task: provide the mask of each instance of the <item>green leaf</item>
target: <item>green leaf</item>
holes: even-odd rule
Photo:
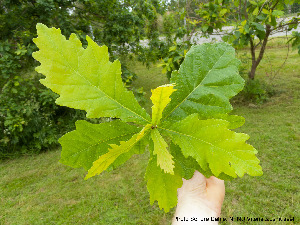
[[[211,170],[214,175],[218,177],[222,172],[232,177],[236,177],[236,174],[241,177],[246,173],[252,176],[257,176],[262,175],[262,168],[258,165],[259,161],[255,155],[258,152],[250,145],[244,142],[249,139],[248,135],[241,133],[235,133],[227,128],[229,122],[223,120],[217,119],[199,120],[197,114],[194,114],[181,121],[176,123],[170,128],[161,128],[163,133],[170,136],[175,144],[179,145],[182,150],[183,155],[186,157],[190,156],[196,159],[203,170]]]
[[[265,27],[261,24],[259,23],[253,22],[250,24],[254,25],[257,30],[265,32],[263,31],[265,31]]]
[[[206,177],[208,178],[214,175],[209,168],[207,170],[203,170],[195,159],[190,156],[186,157],[182,154],[180,147],[172,142],[170,146],[171,152],[174,157],[175,162],[177,168],[179,164],[180,165],[182,177],[186,179],[190,179],[193,177],[195,170],[199,171],[201,173]],[[220,179],[227,180],[231,180],[234,178],[223,173],[221,173],[218,177]]]
[[[173,175],[174,173],[173,168],[174,170],[174,161],[171,159],[173,158],[171,154],[169,153],[167,149],[168,145],[163,138],[157,129],[153,129],[151,132],[151,137],[154,143],[154,147],[153,154],[156,155],[157,155],[157,165],[159,165],[161,169],[162,169],[167,173],[169,173]]]
[[[226,14],[228,10],[224,8],[225,9],[222,9],[219,13],[220,18],[221,17],[225,15],[225,12]]]
[[[280,10],[274,10],[272,13],[272,15],[276,17],[280,17],[280,16],[284,15],[284,12]]]
[[[76,122],[76,130],[68,133],[59,139],[60,144],[62,145],[62,149],[60,162],[66,165],[70,166],[74,168],[82,167],[87,170],[92,166],[93,162],[99,158],[102,155],[108,152],[109,144],[117,144],[121,141],[127,140],[131,138],[133,134],[139,133],[139,128],[136,127],[117,120],[111,122],[98,124],[91,124],[86,121],[80,120]]]
[[[140,133],[133,135],[132,138],[125,142],[123,141],[120,142],[120,145],[112,144],[110,145],[111,149],[105,154],[101,156],[100,156],[98,160],[94,161],[93,166],[88,170],[88,174],[86,175],[85,180],[89,179],[89,178],[101,173],[105,170],[112,164],[121,156],[129,153],[130,156],[133,155],[128,152],[131,151],[135,151],[134,145],[135,147],[143,137],[144,138],[149,132],[148,133],[149,128],[144,127],[140,132]],[[130,159],[129,158],[125,156],[126,159]],[[125,161],[121,159],[122,163],[123,162]],[[147,129],[145,132],[145,128]]]
[[[127,161],[135,154],[143,154],[146,148],[146,147],[149,143],[149,135],[147,135],[142,138],[136,143],[134,145],[128,152],[122,154],[111,164],[107,170],[111,170],[115,169],[123,164]]]
[[[257,16],[259,11],[259,7],[256,7],[253,12],[252,14],[256,16]]]
[[[169,48],[169,52],[174,51],[176,50],[176,46],[172,46]]]
[[[269,15],[270,13],[270,11],[264,8],[263,7],[262,11],[264,14]]]
[[[42,64],[36,68],[37,72],[44,74],[47,77],[40,82],[61,96],[56,101],[57,104],[87,111],[87,117],[93,118],[104,117],[113,117],[120,118],[125,122],[136,122],[140,124],[145,124],[150,123],[150,117],[142,107],[137,102],[132,92],[126,90],[121,79],[121,66],[119,61],[110,62],[107,47],[105,46],[100,47],[87,36],[88,46],[86,49],[82,48],[80,40],[73,33],[68,41],[62,34],[59,29],[49,28],[42,24],[37,24],[38,37],[34,41],[40,50],[33,53],[33,57]]]
[[[244,85],[244,81],[238,73],[238,68],[241,62],[235,58],[235,51],[230,45],[223,43],[218,43],[213,45],[209,44],[194,46],[191,49],[187,54],[185,59],[180,68],[179,73],[172,73],[171,83],[175,83],[177,91],[172,94],[171,98],[172,100],[164,111],[162,120],[166,120],[173,122],[181,120],[190,114],[197,113],[204,118],[213,118],[214,115],[227,113],[231,111],[232,109],[229,99],[241,91]]]
[[[250,0],[248,1],[253,5],[257,6],[258,5],[257,2]]]
[[[187,179],[191,179],[193,177],[195,170],[201,171],[201,168],[195,159],[190,156],[186,157],[184,157],[179,146],[174,144],[175,143],[171,142],[170,147],[170,151],[173,156],[174,156],[174,160],[176,161],[176,166],[180,165],[181,169],[181,173],[183,178]]]
[[[175,166],[174,175],[172,175],[169,173],[164,173],[161,168],[156,164],[157,160],[154,155],[149,161],[145,177],[147,181],[147,188],[150,195],[150,204],[153,204],[156,199],[161,210],[163,207],[165,212],[169,212],[170,209],[177,205],[177,189],[182,186],[182,179],[179,171]]]
[[[208,30],[209,26],[207,25],[203,25],[201,28],[203,32],[206,32]]]
[[[170,96],[176,90],[172,88],[175,86],[171,84],[168,85],[164,85],[152,90],[152,94],[151,99],[153,104],[152,109],[152,125],[155,126],[159,124],[162,117],[162,113],[165,108],[170,101],[171,101]]]
[[[245,118],[240,116],[235,115],[221,114],[219,115],[217,115],[213,118],[218,119],[220,119],[225,120],[229,122],[228,127],[228,129],[235,129],[242,126],[245,122]]]

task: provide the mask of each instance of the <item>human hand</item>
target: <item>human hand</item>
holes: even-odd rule
[[[214,177],[207,178],[203,175],[197,171],[195,171],[194,176],[189,180],[183,179],[183,183],[182,187],[178,189],[178,202],[174,218],[173,219],[173,225],[204,224],[217,224],[217,222],[202,222],[200,218],[215,217],[219,217],[225,194],[225,188],[224,181]],[[191,218],[197,218],[197,222],[195,221],[191,221]],[[186,217],[188,221],[182,221],[180,220]]]

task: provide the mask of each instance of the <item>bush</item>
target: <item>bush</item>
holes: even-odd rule
[[[58,144],[57,139],[61,135],[72,126],[73,126],[74,118],[83,117],[83,113],[55,105],[56,94],[45,88],[39,83],[39,75],[35,74],[33,75],[35,76],[24,78],[27,75],[15,76],[3,85],[0,97],[0,158],[9,157],[17,154],[32,153],[36,153],[46,148],[54,146]]]
[[[234,101],[237,102],[249,103],[261,104],[265,102],[271,97],[275,95],[275,91],[273,87],[265,82],[261,80],[257,79],[254,80],[248,79],[245,84],[245,86],[243,90],[234,98]]]
[[[32,67],[34,61],[28,57],[28,48],[21,45],[15,45],[7,41],[0,43],[0,158],[10,157],[13,155],[28,153],[39,152],[46,148],[57,145],[57,138],[73,126],[75,120],[79,118],[84,118],[83,112],[72,110],[65,107],[60,107],[55,104],[56,94],[42,86],[39,81],[41,77],[36,73],[21,73]]]

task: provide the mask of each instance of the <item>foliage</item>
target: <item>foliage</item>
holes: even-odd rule
[[[104,117],[119,118],[116,120],[98,125],[80,121],[76,122],[76,130],[63,136],[60,140],[63,148],[61,162],[73,167],[83,167],[88,170],[87,179],[100,173],[107,169],[119,166],[136,154],[142,153],[148,144],[151,157],[146,171],[147,186],[150,196],[150,202],[158,201],[159,206],[167,212],[177,204],[177,190],[182,184],[182,178],[190,177],[190,170],[194,171],[200,167],[206,176],[214,175],[220,178],[227,179],[238,176],[242,177],[246,173],[253,176],[261,175],[262,171],[258,160],[255,155],[257,151],[250,145],[244,142],[250,137],[242,133],[236,133],[230,130],[243,125],[243,118],[227,114],[233,109],[228,100],[238,93],[243,87],[244,81],[238,74],[238,67],[240,63],[235,57],[234,49],[227,44],[223,44],[195,46],[190,50],[178,72],[172,73],[171,84],[161,86],[152,91],[152,119],[138,103],[131,92],[124,87],[121,78],[121,66],[119,61],[110,62],[106,45],[100,47],[87,36],[88,46],[84,49],[76,35],[72,34],[69,40],[62,36],[59,29],[49,28],[41,24],[37,24],[38,38],[34,39],[40,51],[34,53],[33,57],[42,63],[36,70],[46,76],[41,82],[61,96],[55,101],[61,105],[87,111],[87,117],[93,118]],[[185,156],[194,159],[185,166],[186,161],[172,155],[174,151],[180,152]],[[190,167],[189,173],[184,172],[185,167]],[[169,145],[169,137],[173,144]]]
[[[250,43],[250,50],[252,57],[252,65],[249,74],[249,79],[254,79],[256,70],[263,57],[270,33],[274,33],[284,29],[288,31],[298,26],[300,19],[295,16],[286,20],[280,19],[284,12],[285,5],[293,5],[294,0],[287,1],[283,0],[273,0],[269,1],[259,0],[240,1],[236,0],[211,0],[207,3],[201,4],[197,12],[201,19],[194,21],[196,23],[200,26],[202,31],[205,32],[211,33],[218,29],[218,30],[222,30],[223,26],[228,25],[233,25],[235,29],[222,39],[225,41],[241,47],[246,46]],[[255,37],[259,40],[259,44],[254,44]],[[259,53],[257,56],[255,51],[260,46]]]
[[[0,158],[5,158],[12,157],[15,155],[37,153],[45,149],[48,149],[58,145],[57,138],[59,137],[68,130],[74,127],[74,122],[77,119],[84,118],[84,114],[80,111],[57,106],[55,102],[57,95],[48,89],[47,89],[39,83],[40,75],[30,73],[17,75],[7,81],[2,88],[0,95],[0,131]]]
[[[187,37],[191,31],[190,29],[195,27],[184,23],[186,16],[186,10],[182,9],[182,7],[177,8],[174,1],[169,2],[169,10],[163,16],[163,31],[161,35],[164,40],[159,49],[159,53],[153,58],[161,60],[159,66],[163,67],[163,73],[166,73],[168,79],[170,80],[172,72],[179,69],[180,66],[184,59],[185,55],[190,48],[192,44],[189,39],[190,39],[190,36],[187,40]],[[182,2],[178,2],[179,5],[182,6]],[[152,62],[156,62],[153,59]]]
[[[256,70],[263,57],[268,41],[269,36],[274,33],[284,30],[289,31],[297,27],[299,23],[299,19],[296,15],[290,18],[281,18],[288,7],[292,9],[297,6],[294,0],[289,1],[281,0],[263,1],[265,0],[248,0],[244,1],[234,0],[213,0],[205,1],[189,0],[184,3],[181,1],[171,1],[170,4],[173,10],[180,6],[184,8],[184,12],[181,21],[185,20],[189,22],[188,25],[185,25],[178,23],[184,32],[185,39],[189,40],[196,31],[200,31],[203,36],[222,32],[223,37],[223,41],[233,44],[237,48],[244,47],[250,45],[250,51],[252,55],[251,68],[248,74],[249,79],[254,79]],[[293,44],[296,49],[299,45],[297,36],[295,32],[293,39]],[[226,26],[234,26],[232,31],[226,29],[222,30]],[[255,44],[253,39],[258,39],[259,43]],[[259,50],[259,54],[255,53],[258,48]],[[164,57],[165,58],[169,57],[167,53]],[[191,7],[191,5],[196,5],[198,7]],[[164,64],[170,64],[165,60]]]
[[[293,31],[292,33],[292,37],[288,42],[292,41],[292,47],[295,49],[299,48],[298,49],[298,54],[300,54],[300,33],[296,31]]]
[[[38,80],[30,78],[28,80],[16,75],[13,79],[8,81],[2,89],[0,101],[1,108],[0,111],[0,124],[1,130],[0,137],[0,152],[2,157],[4,157],[19,151],[23,152],[38,151],[43,147],[49,147],[56,142],[57,135],[58,132],[55,124],[52,124],[52,114],[56,107],[54,103],[55,95],[49,95],[47,89],[42,92],[38,92],[37,85]],[[46,105],[41,112],[42,104]],[[52,104],[48,104],[52,101]]]
[[[265,102],[271,97],[275,95],[275,90],[273,86],[265,81],[261,79],[247,79],[248,75],[248,71],[250,58],[246,52],[243,53],[238,56],[241,62],[241,65],[239,69],[239,73],[240,73],[242,77],[246,79],[245,87],[243,89],[238,95],[233,98],[234,103],[248,104],[249,103],[261,104]]]
[[[12,157],[19,154],[37,153],[44,149],[49,148],[58,144],[57,138],[69,128],[74,126],[71,122],[73,118],[84,118],[83,114],[72,109],[58,107],[55,103],[57,95],[47,89],[39,83],[40,76],[35,73],[30,73],[30,68],[33,64],[33,60],[27,56],[37,47],[29,44],[26,46],[22,44],[24,40],[17,44],[13,41],[8,39],[0,43],[0,131],[0,158]],[[68,118],[64,122],[63,118]],[[60,124],[59,129],[57,124]]]
[[[19,0],[14,1],[6,0],[1,0],[0,9],[0,28],[1,32],[0,37],[0,41],[8,41],[16,49],[18,45],[22,46],[24,50],[27,50],[26,55],[27,61],[32,61],[31,53],[36,50],[35,46],[32,41],[32,39],[36,32],[35,26],[37,21],[41,22],[50,26],[57,26],[61,27],[63,34],[68,35],[72,32],[76,32],[82,38],[84,33],[89,33],[88,25],[87,21],[75,14],[71,14],[69,13],[75,2],[75,0],[68,0],[64,1],[58,0],[23,1]]]
[[[275,91],[273,87],[265,82],[259,79],[251,80],[250,78],[246,83],[244,88],[241,92],[237,97],[238,100],[239,98],[239,101],[246,102],[252,102],[258,104],[264,103],[266,101],[271,97],[275,95]]]
[[[169,48],[169,52],[162,60],[161,58],[161,63],[158,65],[164,68],[163,69],[162,72],[167,74],[167,78],[170,80],[172,72],[178,70],[179,70],[180,66],[184,60],[186,54],[190,48],[191,46],[189,42],[182,43],[178,44],[175,41],[174,45]]]

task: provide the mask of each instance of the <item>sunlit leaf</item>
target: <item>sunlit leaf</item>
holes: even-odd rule
[[[40,82],[61,96],[56,101],[57,104],[87,111],[87,117],[93,118],[104,117],[113,117],[120,118],[126,122],[136,122],[142,124],[146,124],[150,122],[150,117],[143,108],[139,105],[132,92],[126,90],[122,82],[121,75],[121,66],[119,61],[110,62],[107,47],[105,46],[100,47],[87,36],[88,46],[85,50],[80,41],[75,34],[71,34],[69,41],[61,34],[60,29],[48,28],[42,24],[38,24],[37,29],[38,37],[33,40],[40,50],[33,53],[33,57],[42,64],[35,69],[40,73],[44,74],[47,77]]]
[[[199,120],[197,114],[193,114],[183,120],[176,123],[171,127],[165,128],[161,128],[161,131],[165,134],[170,135],[172,141],[180,147],[184,156],[186,157],[190,156],[197,160],[197,161],[203,170],[211,170],[214,175],[218,177],[221,172],[233,177],[237,175],[241,177],[246,173],[253,176],[258,176],[262,175],[262,168],[258,165],[260,161],[256,157],[257,150],[245,142],[249,137],[248,135],[241,133],[236,133],[228,129],[229,122],[224,120],[217,119]]]

